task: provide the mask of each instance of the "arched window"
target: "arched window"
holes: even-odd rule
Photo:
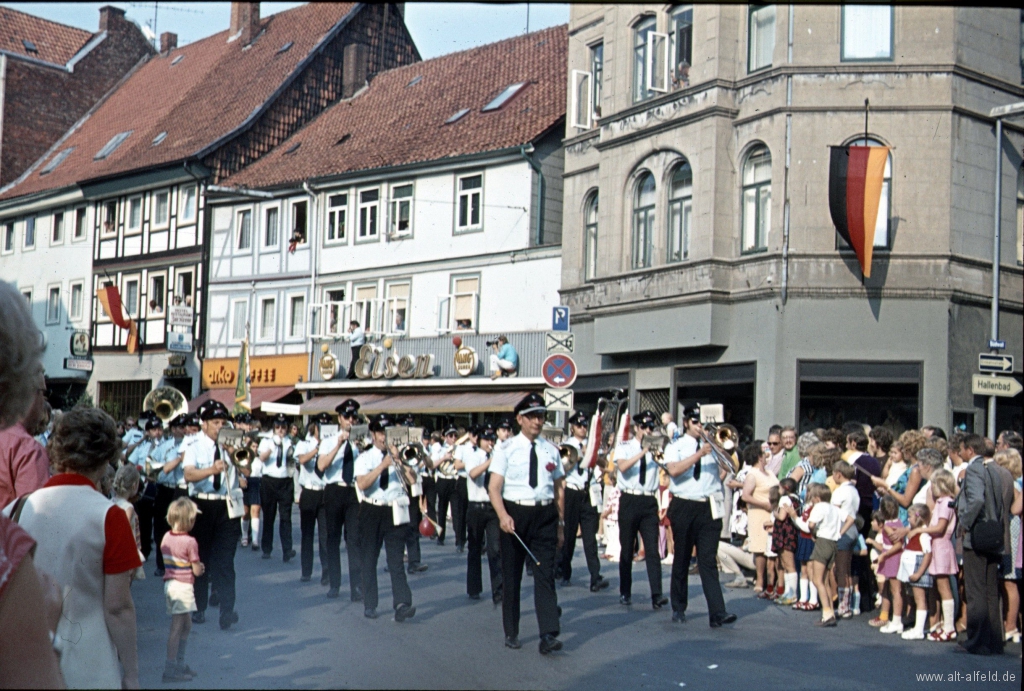
[[[742,252],[760,251],[767,248],[767,239],[770,226],[771,186],[771,156],[767,147],[760,145],[753,148],[748,154],[743,167],[742,214]]]
[[[684,162],[676,167],[670,180],[668,219],[668,254],[667,261],[671,263],[682,261],[688,258],[691,232],[692,206],[692,170],[688,162]]]
[[[651,266],[655,217],[656,187],[653,175],[648,172],[644,172],[637,181],[634,195],[632,233],[632,268],[642,268]]]
[[[596,277],[597,269],[598,214],[598,192],[594,191],[588,198],[584,207],[584,276],[585,280],[591,280]]]
[[[890,149],[883,175],[883,182],[876,221],[874,240],[873,244],[874,248],[891,249],[891,189],[892,153]],[[886,146],[881,142],[874,139],[866,139],[862,137],[849,143],[850,146]],[[849,247],[837,232],[836,236],[841,247],[849,249]]]

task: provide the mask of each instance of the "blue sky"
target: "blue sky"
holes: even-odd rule
[[[524,33],[527,27],[527,11],[530,31],[568,22],[569,4],[406,3],[406,23],[424,59],[489,43]],[[230,14],[230,2],[171,2],[156,4],[156,33],[170,31],[178,34],[180,45],[193,42],[228,27]],[[154,3],[130,2],[36,3],[4,2],[1,4],[44,18],[92,31],[97,31],[99,7],[113,5],[126,10],[126,15],[140,25],[152,25],[154,17]],[[260,13],[265,16],[302,4],[294,2],[263,2]]]

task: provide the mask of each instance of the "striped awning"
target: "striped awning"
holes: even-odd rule
[[[333,413],[336,407],[345,400],[352,398],[360,403],[360,413],[371,414],[383,412],[444,415],[450,414],[510,412],[528,392],[524,391],[487,391],[444,393],[436,392],[381,394],[330,395],[314,398],[301,404],[300,411],[304,416],[324,412]]]
[[[217,400],[226,406],[230,411],[235,403],[235,388],[228,389],[211,389],[204,392],[189,402],[189,412],[196,412],[200,405],[208,400]],[[251,389],[252,410],[257,410],[264,402],[280,400],[296,390],[291,386],[283,386],[281,387],[263,387]]]

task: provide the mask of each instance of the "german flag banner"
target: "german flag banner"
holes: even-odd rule
[[[858,258],[864,278],[870,277],[876,222],[879,209],[885,166],[889,151],[888,147],[872,146],[832,146],[831,150],[829,184],[829,205],[832,220],[838,232],[854,250]]]
[[[135,321],[125,316],[120,296],[117,287],[112,285],[99,288],[97,295],[105,313],[116,326],[129,331],[127,346],[127,352],[132,355],[136,352],[138,341],[137,325]]]

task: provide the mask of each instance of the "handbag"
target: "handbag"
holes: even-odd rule
[[[982,467],[985,473],[985,499],[983,515],[978,519],[970,529],[971,537],[971,547],[974,551],[994,555],[1002,554],[1004,547],[1004,527],[1001,518],[1001,511],[990,508],[993,503],[999,502],[1001,498],[996,496],[991,478],[991,471],[986,465]]]

